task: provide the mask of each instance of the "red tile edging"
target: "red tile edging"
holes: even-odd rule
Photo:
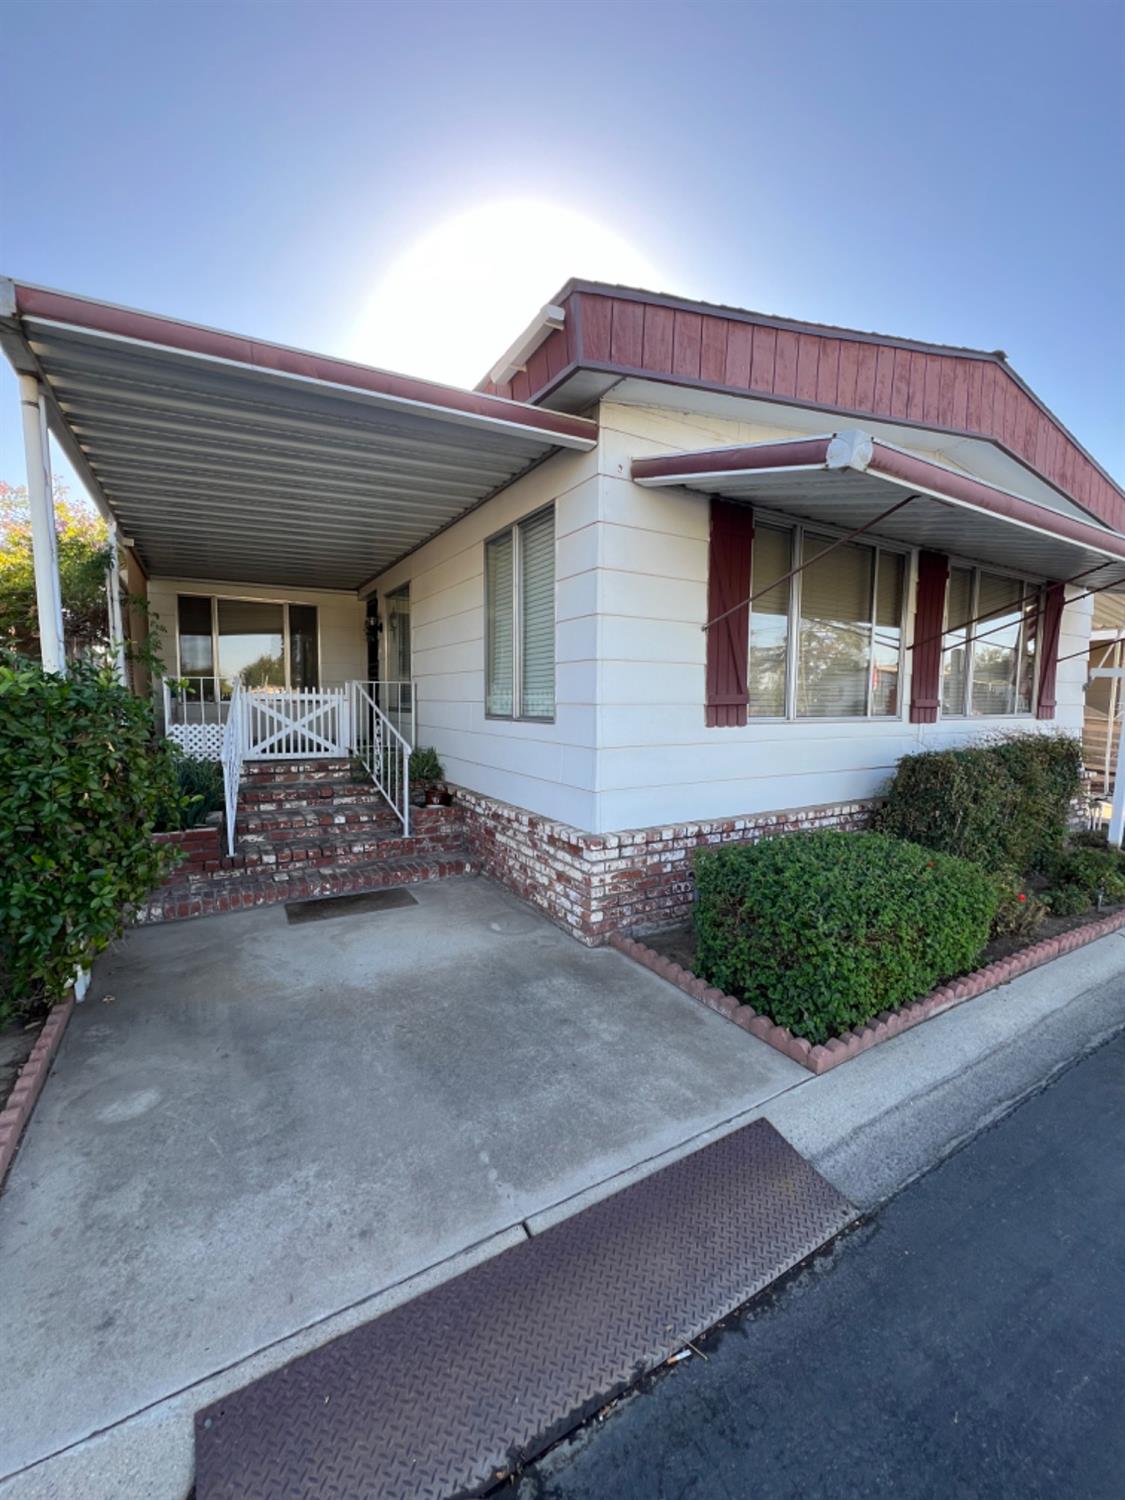
[[[73,992],[51,1009],[27,1060],[22,1066],[0,1116],[0,1185],[3,1184],[44,1083],[75,1004]]]
[[[610,935],[609,943],[685,992],[816,1074],[820,1074],[939,1013],[1009,981],[1030,970],[1125,926],[1125,910],[1031,945],[1014,954],[940,986],[921,999],[894,1011],[885,1011],[859,1030],[846,1032],[823,1045],[813,1045],[699,978],[638,940],[618,934]]]

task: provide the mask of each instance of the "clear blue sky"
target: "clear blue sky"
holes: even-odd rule
[[[93,3],[8,0],[2,86],[5,147],[0,156],[0,270],[17,277],[295,344],[402,366],[398,344],[360,316],[389,267],[438,222],[496,200],[528,198],[578,211],[629,242],[671,290],[792,316],[1007,352],[1015,367],[1106,468],[1125,479],[1125,10],[1114,3],[755,3],[535,3],[366,3]],[[511,306],[496,304],[496,328],[470,372],[481,375],[562,278],[547,266],[513,328]],[[0,373],[0,476],[23,482],[13,382],[6,365]],[[602,273],[596,253],[576,273]]]

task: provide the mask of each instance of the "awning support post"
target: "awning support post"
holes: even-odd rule
[[[121,601],[117,526],[113,524],[109,529],[109,560],[107,566],[106,583],[109,632],[117,675],[122,686],[128,686],[128,672]]]
[[[20,373],[19,384],[26,464],[42,668],[47,672],[65,675],[66,663],[53,494],[45,400],[39,381],[33,374]]]

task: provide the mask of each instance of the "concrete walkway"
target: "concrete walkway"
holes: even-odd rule
[[[761,1113],[855,1202],[870,1208],[1079,1054],[1125,1024],[1125,935],[1112,936],[941,1016],[817,1079],[612,950],[586,950],[496,887],[477,880],[416,887],[417,907],[290,927],[279,909],[135,932],[97,968],[91,999],[77,1012],[0,1205],[0,1276],[5,1289],[5,1354],[0,1373],[0,1500],[182,1500],[192,1480],[191,1415],[229,1391]]]
[[[611,950],[587,950],[488,882],[473,880],[416,886],[417,905],[290,927],[281,908],[134,932],[97,967],[90,1000],[77,1011],[0,1205],[0,1278],[4,1287],[6,1357],[0,1366],[1,1476],[26,1469],[349,1308],[372,1317],[370,1299],[477,1245],[494,1252],[569,1198],[761,1103],[805,1077],[803,1070]],[[171,1474],[155,1483],[147,1469],[85,1495],[182,1495],[190,1476],[190,1424],[185,1424]],[[49,1480],[49,1464],[26,1475],[25,1495]]]

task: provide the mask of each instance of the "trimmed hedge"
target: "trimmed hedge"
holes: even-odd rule
[[[1081,747],[1078,740],[1064,734],[1016,734],[970,748],[930,752],[903,758],[887,790],[885,803],[874,818],[875,829],[941,852],[973,861],[996,874],[1013,871],[1023,874],[1045,869],[1061,850],[1066,836],[1073,802],[1081,790]]]
[[[709,981],[815,1045],[922,996],[940,982],[974,968],[986,943],[999,900],[996,882],[978,866],[879,834],[824,830],[703,851],[696,856],[696,971]]]
[[[151,704],[133,697],[110,673],[84,661],[71,664],[66,678],[44,672],[38,663],[0,652],[0,950],[0,1018],[62,996],[76,973],[122,931],[125,911],[157,885],[173,861],[172,851],[154,846],[151,836],[160,806],[174,807],[177,795],[171,747],[157,735]]]

